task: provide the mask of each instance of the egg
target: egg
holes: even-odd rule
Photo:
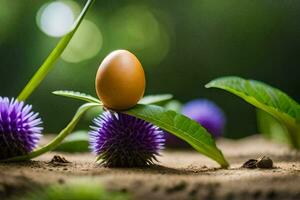
[[[135,106],[139,100],[143,97],[146,83],[144,70],[140,62],[135,55],[130,52],[126,50],[116,50],[107,55],[101,63],[97,72],[96,79],[96,91],[98,96],[103,103],[104,107],[114,110],[125,110]]]

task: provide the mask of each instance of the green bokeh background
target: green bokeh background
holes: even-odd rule
[[[46,132],[54,133],[62,129],[71,118],[77,108],[82,102],[74,101],[52,95],[51,91],[62,89],[81,91],[95,95],[94,86],[94,76],[101,61],[110,51],[121,48],[130,50],[139,57],[145,69],[147,77],[147,94],[166,93],[173,93],[176,99],[184,102],[197,98],[208,98],[214,101],[223,108],[227,116],[227,124],[225,136],[232,138],[237,138],[256,133],[255,109],[241,100],[222,91],[204,88],[205,84],[214,78],[227,75],[237,75],[247,78],[258,79],[282,89],[299,102],[300,98],[299,86],[300,60],[300,2],[292,0],[279,1],[269,0],[190,0],[186,1],[178,0],[167,1],[155,0],[103,0],[96,1],[86,18],[96,24],[101,31],[103,42],[101,50],[92,58],[75,64],[59,60],[55,68],[41,85],[28,100],[29,104],[34,104],[34,110],[39,112],[43,119]],[[22,0],[0,0],[0,96],[16,97],[27,82],[59,40],[48,36],[38,28],[36,21],[36,15],[41,6],[50,1]],[[85,1],[75,1],[82,6]]]

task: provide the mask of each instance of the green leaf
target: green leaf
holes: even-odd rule
[[[176,111],[168,110],[160,106],[150,105],[145,105],[139,104],[131,109],[123,112],[128,114],[152,123],[166,131],[173,134],[187,142],[194,148],[201,153],[211,158],[217,162],[223,167],[228,167],[228,164],[223,155],[221,151],[217,148],[214,140],[211,135],[201,125],[185,116],[175,112]]]
[[[290,143],[296,148],[300,148],[300,105],[294,100],[286,94],[280,90],[258,81],[252,80],[247,80],[242,78],[236,77],[226,77],[222,78],[216,79],[206,85],[207,88],[217,88],[225,90],[234,94],[240,97],[249,103],[266,112],[271,115],[275,118],[280,122],[285,125],[288,131],[288,135]]]
[[[68,152],[72,153],[77,152],[88,152],[89,150],[89,139],[88,132],[83,130],[79,131],[77,131],[72,133],[66,137],[62,143],[56,148],[55,147],[55,151]]]
[[[290,143],[288,135],[288,131],[284,125],[279,122],[279,121],[263,110],[257,109],[256,114],[257,112],[257,122],[259,133],[262,133],[266,138],[274,140],[278,142],[285,143]]]
[[[173,95],[171,94],[159,94],[155,95],[149,95],[142,98],[139,102],[139,104],[155,104],[159,105],[163,104],[167,102],[173,98]]]
[[[52,92],[53,94],[66,97],[76,99],[82,100],[88,102],[94,103],[98,103],[101,104],[101,101],[98,99],[90,95],[86,95],[88,94],[72,91],[65,91],[59,90],[61,91],[56,91]]]
[[[91,108],[99,106],[99,104],[93,103],[86,103],[79,108],[73,118],[65,128],[49,143],[43,147],[40,148],[31,152],[31,153],[25,155],[13,157],[8,159],[2,160],[0,161],[3,162],[22,161],[31,159],[39,156],[43,154],[56,148],[65,138],[67,136],[71,133],[85,112]]]
[[[53,94],[70,98],[82,100],[88,102],[97,103],[102,104],[100,100],[92,96],[87,94],[74,91],[67,91],[59,90],[61,91],[56,91],[52,92]],[[145,96],[145,97],[141,99],[139,103],[144,104],[162,104],[167,102],[173,98],[173,95],[169,94],[164,94],[160,95],[153,95]]]
[[[67,34],[63,37],[60,40],[56,46],[38,70],[27,84],[20,94],[19,93],[18,99],[19,101],[23,101],[27,99],[31,94],[38,86],[44,79],[54,66],[54,64],[59,58],[69,43],[82,21],[88,10],[94,1],[95,0],[87,0],[87,1],[84,7],[76,21],[75,21],[73,29]]]

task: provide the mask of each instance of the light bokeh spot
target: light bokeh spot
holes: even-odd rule
[[[54,37],[60,37],[64,35],[70,31],[72,27],[75,20],[75,16],[71,6],[63,1],[57,1],[55,2],[47,3],[43,5],[40,9],[37,14],[37,23],[42,32],[43,32],[49,36]]]
[[[74,35],[69,44],[65,50],[62,55],[62,59],[68,62],[75,63],[77,63],[91,58],[95,56],[100,50],[102,46],[103,38],[100,29],[92,22],[88,20],[83,20],[77,31]]]

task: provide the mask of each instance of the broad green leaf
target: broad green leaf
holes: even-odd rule
[[[300,148],[300,105],[294,100],[286,94],[280,90],[258,81],[252,80],[247,80],[242,78],[236,77],[225,77],[223,78],[215,79],[206,85],[207,88],[219,88],[225,90],[234,94],[242,98],[247,102],[268,113],[285,125],[288,131],[288,136],[291,144],[296,148]]]
[[[88,132],[83,130],[79,130],[79,131],[74,132],[67,136],[61,144],[56,148],[55,147],[55,151],[70,152],[72,153],[77,152],[88,152],[89,150],[89,139]]]
[[[91,108],[99,106],[99,104],[93,103],[86,103],[79,108],[74,116],[67,126],[54,138],[51,142],[46,145],[45,146],[33,151],[28,154],[14,157],[3,160],[0,161],[1,162],[21,161],[28,160],[39,156],[43,154],[56,148],[65,138],[67,136],[71,133],[85,112]]]
[[[54,66],[55,63],[59,58],[69,43],[82,21],[88,10],[91,6],[94,1],[95,0],[87,0],[87,1],[79,16],[75,22],[71,31],[63,37],[60,40],[56,46],[52,51],[38,70],[24,88],[19,95],[18,98],[19,101],[23,101],[27,99],[31,94],[38,86],[44,79]]]
[[[173,134],[187,142],[194,148],[201,153],[211,158],[217,162],[223,167],[228,167],[228,164],[224,157],[222,153],[217,147],[214,140],[210,134],[200,125],[196,122],[183,115],[171,110],[168,110],[162,107],[153,105],[145,105],[139,104],[131,109],[123,112],[128,114],[152,123],[166,131]]]
[[[139,104],[163,104],[167,102],[173,98],[173,95],[169,94],[159,94],[155,95],[149,95],[142,98],[139,102]]]
[[[57,91],[51,92],[56,95],[57,95],[71,98],[76,99],[82,100],[88,102],[94,103],[98,103],[101,104],[101,101],[98,99],[90,95],[86,95],[88,94],[72,91],[65,91],[59,90],[61,91]]]
[[[257,122],[259,133],[262,133],[266,138],[270,139],[283,143],[290,143],[288,135],[288,131],[284,125],[279,122],[279,121],[263,110],[257,109],[256,114],[257,112]]]

